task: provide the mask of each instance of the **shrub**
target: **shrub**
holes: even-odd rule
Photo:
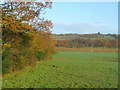
[[[45,53],[43,52],[39,52],[39,50],[36,54],[36,58],[38,59],[35,60],[39,60],[38,61],[43,59],[45,55]]]
[[[10,57],[10,48],[6,48],[6,51],[2,53],[2,73],[4,74],[5,73],[9,73],[10,67],[11,67],[13,63]]]

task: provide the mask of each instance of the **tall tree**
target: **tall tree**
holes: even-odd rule
[[[9,1],[3,3],[2,6],[2,31],[3,49],[3,55],[2,60],[4,72],[4,70],[8,70],[11,68],[12,71],[15,71],[16,68],[20,68],[26,65],[31,64],[31,62],[34,62],[36,58],[36,53],[38,53],[37,57],[38,56],[43,58],[42,59],[48,56],[48,55],[50,56],[54,51],[54,39],[53,39],[50,37],[51,33],[50,28],[52,28],[52,22],[48,20],[46,20],[41,16],[45,11],[46,8],[51,8],[52,2],[7,2]],[[10,66],[11,64],[11,60],[12,62],[12,66]]]
[[[47,8],[51,8],[52,6],[51,7],[52,2],[39,2],[41,3],[37,2],[4,2],[6,3],[2,4],[2,10],[3,24],[4,26],[12,30],[14,30],[14,32],[19,32],[21,30],[22,32],[21,26],[21,22],[28,25],[33,25],[31,26],[39,30],[49,31],[49,29],[52,25],[52,23],[50,21],[46,20],[40,15],[45,12],[43,11]],[[24,27],[27,25],[22,26]],[[17,25],[16,23],[17,21]]]

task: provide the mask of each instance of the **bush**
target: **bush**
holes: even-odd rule
[[[12,67],[12,71],[20,70],[24,68],[24,67],[28,65],[32,65],[35,61],[34,57],[35,59],[34,51],[29,49],[30,48],[22,47],[23,46],[16,48],[12,48],[11,51],[11,56],[13,63],[14,64],[10,67]]]
[[[13,63],[10,56],[10,49],[8,48],[6,48],[6,51],[2,53],[2,72],[3,74],[8,73],[9,73],[10,67],[11,67]]]
[[[45,55],[45,53],[43,52],[37,52],[36,55],[36,60],[39,61],[43,59]]]

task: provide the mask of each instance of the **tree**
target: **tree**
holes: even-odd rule
[[[101,34],[99,31],[98,34]]]
[[[34,2],[5,2],[2,6],[2,12],[3,22],[3,26],[4,26],[10,29],[11,30],[15,30],[12,32],[20,32],[20,29],[22,32],[22,25],[23,25],[24,29],[26,25],[26,29],[28,30],[31,28],[27,28],[28,26],[29,25],[30,25],[35,28],[40,27],[38,28],[43,28],[40,30],[45,30],[49,31],[48,28],[51,27],[52,23],[50,21],[46,20],[42,17],[41,18],[41,13],[44,12],[45,9],[47,8],[51,8],[51,4],[53,3],[49,2],[42,3],[40,2],[41,3],[36,2],[32,3]],[[26,24],[24,26],[22,23]]]
[[[8,72],[11,68],[11,71],[15,71],[15,70],[23,68],[24,66],[32,64],[36,60],[37,56],[42,56],[42,59],[47,57],[48,55],[50,56],[54,51],[54,43],[55,41],[50,37],[51,33],[50,29],[52,28],[52,22],[48,20],[46,20],[40,15],[45,12],[43,11],[47,8],[51,8],[52,2],[12,2],[4,2],[4,4],[2,4],[2,29],[3,49],[4,47],[3,56],[3,71]],[[39,52],[40,52],[39,55],[37,55],[35,54]],[[9,64],[8,64],[9,62],[13,62]],[[6,55],[9,55],[7,58]],[[9,44],[9,48],[8,46]],[[39,57],[38,59],[40,59]],[[8,65],[10,66],[7,66]]]

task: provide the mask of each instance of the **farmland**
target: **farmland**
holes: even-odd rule
[[[112,20],[112,17],[109,17],[115,13],[111,13],[112,8],[110,8],[111,4],[108,6],[108,10],[100,8],[102,5],[95,3],[95,7],[97,11],[93,12],[90,10],[95,11],[90,7],[94,6],[93,4],[88,5],[88,2],[86,6],[76,3],[71,3],[71,4],[63,2],[65,6],[62,6],[62,3],[54,3],[56,10],[52,12],[47,9],[55,8],[51,0],[49,1],[33,2],[12,2],[6,1],[1,2],[1,10],[2,8],[1,17],[1,23],[2,21],[0,33],[2,37],[0,38],[1,44],[1,70],[2,75],[0,75],[0,81],[2,81],[2,88],[118,88],[118,49],[120,46],[119,38],[120,40],[120,34],[117,34],[117,30],[114,25],[118,25],[112,21],[117,20],[115,19]],[[78,8],[78,5],[82,6],[89,9]],[[104,13],[105,17],[99,15]],[[44,14],[48,11],[48,16]],[[105,8],[109,5],[107,3]],[[83,14],[84,18],[80,16]],[[100,6],[98,9],[96,6]],[[81,9],[81,12],[77,11]],[[88,15],[91,17],[86,17]]]
[[[88,51],[85,49],[77,50],[79,49],[73,49],[57,48],[58,52],[52,57],[54,58],[44,61],[38,62],[38,64],[34,67],[30,67],[30,66],[23,70],[19,72],[15,72],[11,74],[6,74],[4,77],[3,75],[2,87],[5,88],[117,88],[118,84],[118,54],[116,49],[103,49],[103,51],[98,49],[96,52],[92,53]]]

